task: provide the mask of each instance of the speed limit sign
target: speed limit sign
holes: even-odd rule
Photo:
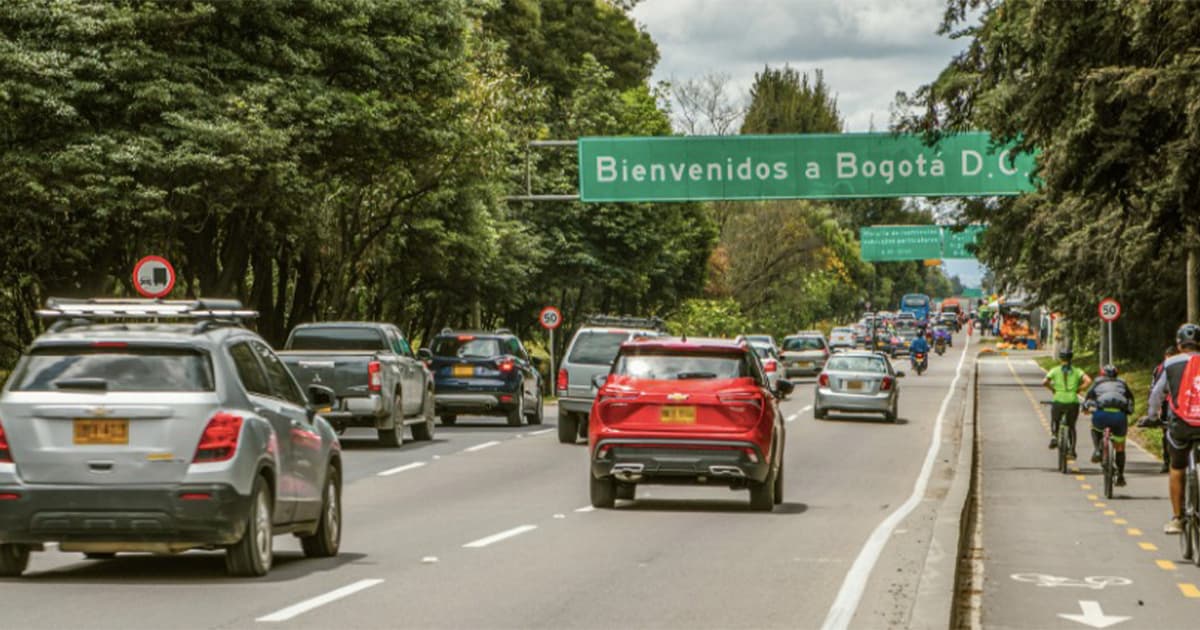
[[[1114,298],[1106,298],[1099,303],[1098,308],[1099,316],[1103,321],[1111,323],[1119,318],[1121,314],[1121,306]]]
[[[552,330],[558,328],[562,322],[562,317],[560,312],[555,306],[547,306],[540,312],[539,319],[540,324],[547,330]]]

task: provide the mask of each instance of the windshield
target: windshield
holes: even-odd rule
[[[461,336],[459,337],[440,337],[436,339],[432,349],[433,355],[441,357],[470,358],[491,358],[502,354],[499,340],[494,338],[479,338],[472,336]]]
[[[752,347],[760,358],[773,358],[775,354],[772,348],[769,346],[757,344],[752,344]]]
[[[751,372],[741,354],[726,354],[675,353],[664,351],[636,351],[623,354],[618,358],[614,370],[614,374],[652,380],[728,379],[751,376]]]
[[[611,365],[621,346],[628,338],[630,333],[622,332],[598,331],[585,331],[578,333],[567,360],[569,363],[599,365]]]
[[[829,360],[825,369],[829,371],[864,372],[875,373],[886,373],[887,369],[883,360],[877,357],[836,357]]]
[[[796,351],[819,350],[824,349],[824,343],[819,337],[797,337],[784,340],[783,350],[788,351]]]
[[[53,391],[61,389],[86,389],[115,392],[201,392],[214,390],[214,376],[210,358],[207,354],[191,349],[155,347],[128,347],[98,348],[90,346],[59,346],[34,349],[15,379],[13,389],[20,391]]]
[[[293,350],[328,351],[333,350],[356,351],[375,351],[388,349],[384,339],[377,329],[362,327],[336,327],[320,326],[322,327],[300,328],[294,331],[288,345],[288,349]]]
[[[911,307],[923,307],[928,305],[930,301],[928,297],[921,295],[911,295],[903,297],[902,303],[904,306]]]

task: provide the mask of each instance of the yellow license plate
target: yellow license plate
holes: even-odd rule
[[[848,390],[864,390],[864,383],[861,381],[847,381],[846,385]]]
[[[129,421],[125,419],[75,419],[74,424],[74,445],[123,445],[129,443]]]
[[[806,361],[804,362],[798,362],[796,365],[801,368],[805,369],[809,369],[813,367],[813,362]]]
[[[474,374],[474,367],[470,365],[458,365],[453,367],[452,373],[454,377],[472,377]]]
[[[666,406],[661,408],[660,422],[666,424],[696,424],[696,408],[693,406]]]

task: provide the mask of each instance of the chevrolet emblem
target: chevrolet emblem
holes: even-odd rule
[[[667,396],[668,400],[675,402],[679,402],[687,400],[689,397],[689,395],[680,393],[673,393]]]

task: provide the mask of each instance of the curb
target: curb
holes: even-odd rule
[[[973,536],[976,523],[978,446],[979,442],[976,413],[978,358],[977,354],[972,363],[960,424],[962,429],[950,489],[938,509],[920,583],[918,587],[908,627],[912,629],[935,630],[966,628],[979,628],[977,623],[971,625],[969,608],[964,608],[963,596],[971,593],[973,586],[970,558],[973,548]]]

